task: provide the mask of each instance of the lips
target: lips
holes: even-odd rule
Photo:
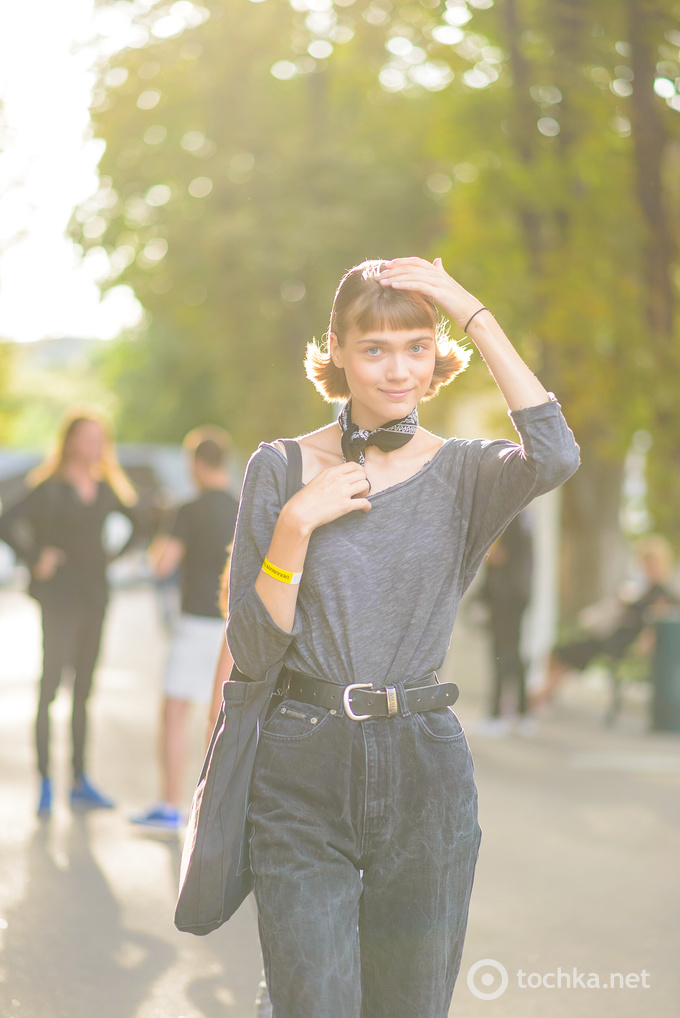
[[[394,397],[406,397],[413,391],[409,389],[410,390],[381,390],[383,394]]]

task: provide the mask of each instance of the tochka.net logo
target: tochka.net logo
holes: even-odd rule
[[[576,967],[564,970],[559,966],[557,970],[544,973],[528,972],[520,969],[515,973],[516,985],[521,990],[551,989],[564,990],[578,989],[587,990],[650,989],[650,974],[645,968],[638,973],[610,973],[603,975],[592,972],[582,972]],[[468,988],[475,997],[482,1000],[493,1000],[499,998],[510,986],[510,975],[503,964],[493,959],[482,959],[473,964],[468,971],[467,978]]]

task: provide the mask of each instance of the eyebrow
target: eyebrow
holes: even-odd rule
[[[389,339],[381,337],[368,337],[357,340],[357,345],[368,344],[373,346],[384,345],[389,345],[392,341]],[[425,335],[423,336],[417,336],[405,341],[405,345],[410,345],[427,342],[434,342],[434,338],[430,335]]]

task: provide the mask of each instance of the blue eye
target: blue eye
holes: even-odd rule
[[[422,344],[414,344],[411,349],[411,350],[415,352],[419,352],[423,350],[424,348]]]
[[[371,355],[373,352],[380,352],[380,348],[378,347],[370,347],[372,348],[368,348],[366,352]]]

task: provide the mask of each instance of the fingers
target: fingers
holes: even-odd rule
[[[422,264],[409,264],[397,265],[391,268],[384,270],[380,275],[379,280],[381,281],[406,278],[432,282],[441,282],[444,271],[440,266],[436,266],[430,263]]]
[[[388,263],[378,277],[381,284],[397,288],[412,289],[420,289],[430,292],[436,289],[449,279],[444,269],[440,258],[436,259],[434,263],[418,258],[409,258],[405,259],[396,259]]]
[[[416,266],[432,268],[433,263],[425,259],[415,256],[407,257],[398,258],[386,261],[382,270],[380,275],[392,269],[407,266]]]
[[[365,498],[353,498],[344,510],[343,515],[345,515],[355,510],[360,509],[367,513],[372,507],[372,506],[369,500]]]
[[[329,469],[329,474],[337,471],[342,476],[343,480],[348,482],[355,487],[358,486],[368,486],[368,482],[365,468],[360,464],[353,461],[350,461]]]

